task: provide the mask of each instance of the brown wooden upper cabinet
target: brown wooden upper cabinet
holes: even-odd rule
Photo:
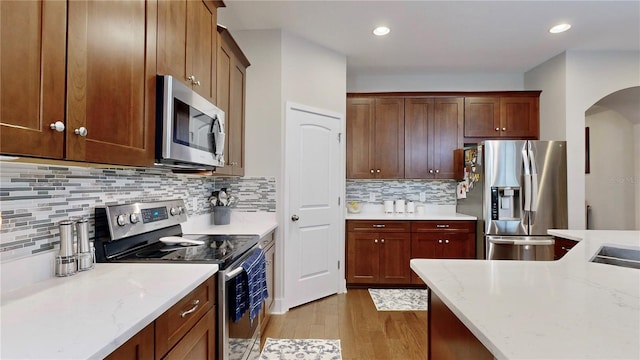
[[[423,98],[405,98],[405,172],[404,177],[410,179],[449,179],[454,178],[454,171],[453,150],[462,146],[460,132],[463,122],[463,97],[425,97]]]
[[[534,92],[523,92],[518,95],[492,96],[474,96],[465,98],[464,133],[465,141],[475,142],[484,139],[498,138],[521,139],[539,139],[539,91]]]
[[[191,87],[198,93],[213,103],[216,103],[216,91],[217,19],[217,7],[222,5],[220,1],[204,0],[200,1],[186,0],[160,0],[158,4],[158,50],[158,73],[165,75],[171,75]]]
[[[245,156],[244,152],[246,77],[246,68],[251,65],[248,60],[230,34],[226,28],[218,26],[217,86],[217,105],[225,112],[226,132],[225,152],[226,166],[216,169],[216,174],[244,176],[244,164]]]
[[[347,98],[347,178],[358,178],[369,179],[374,178],[387,179],[404,178],[404,98]]]
[[[149,166],[153,164],[155,120],[155,97],[157,4],[155,0],[118,2],[96,1],[0,1],[2,41],[1,114],[1,138],[0,153],[127,165]]]

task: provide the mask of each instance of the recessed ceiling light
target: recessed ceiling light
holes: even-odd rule
[[[382,36],[387,35],[390,31],[389,27],[381,26],[376,28],[373,31],[374,34],[378,36]]]
[[[549,32],[552,33],[560,33],[569,30],[571,27],[571,25],[566,23],[562,23],[564,24],[559,24],[550,28]]]

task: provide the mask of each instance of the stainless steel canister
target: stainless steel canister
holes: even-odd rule
[[[73,233],[74,221],[70,220],[64,220],[59,222],[60,244],[60,248],[59,253],[56,257],[55,262],[55,276],[69,276],[75,274],[77,271],[77,258],[74,253],[73,244],[74,235]]]
[[[92,269],[94,265],[92,250],[89,238],[89,223],[87,218],[77,218],[75,221],[77,241],[77,252],[78,270],[83,271]]]

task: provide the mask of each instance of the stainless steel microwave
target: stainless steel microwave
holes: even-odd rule
[[[225,126],[225,115],[223,111],[181,82],[168,75],[157,75],[157,101],[156,146],[155,157],[156,165],[180,168],[200,168],[211,169],[224,166]]]

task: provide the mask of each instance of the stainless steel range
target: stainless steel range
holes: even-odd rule
[[[96,230],[95,245],[97,262],[128,262],[173,263],[185,262],[198,263],[210,263],[219,265],[218,280],[218,358],[222,360],[240,360],[258,358],[260,342],[260,326],[258,318],[251,322],[247,311],[239,321],[232,322],[229,297],[234,293],[230,287],[232,279],[243,272],[242,263],[256,251],[262,251],[259,247],[259,235],[191,235],[182,233],[181,223],[188,220],[183,200],[164,201],[97,207],[95,211],[95,226]]]

